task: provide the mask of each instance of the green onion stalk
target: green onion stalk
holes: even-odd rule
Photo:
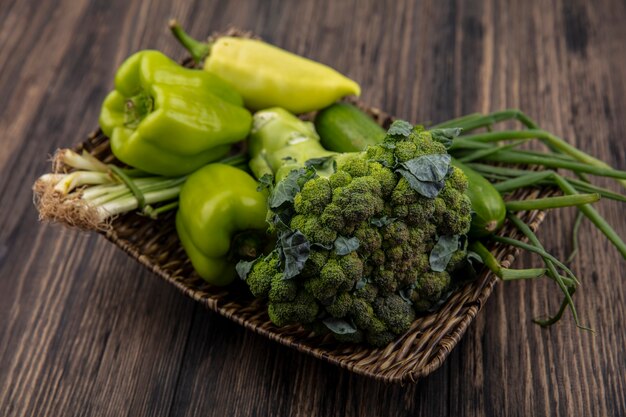
[[[626,202],[626,195],[592,184],[588,176],[599,176],[613,179],[626,188],[626,171],[618,170],[572,146],[562,139],[542,129],[530,118],[518,110],[511,109],[485,115],[472,114],[438,124],[432,128],[455,128],[461,130],[461,135],[454,140],[449,150],[453,156],[493,182],[494,187],[502,194],[529,187],[555,187],[562,192],[561,196],[506,202],[507,218],[525,237],[526,241],[493,235],[489,237],[491,241],[515,247],[540,256],[544,263],[544,268],[515,270],[503,268],[480,241],[473,242],[469,248],[479,255],[487,267],[502,280],[535,279],[541,276],[547,277],[556,283],[563,295],[563,300],[557,312],[550,317],[533,320],[540,326],[549,326],[557,322],[569,308],[577,326],[586,330],[590,329],[581,324],[572,297],[580,283],[578,279],[566,265],[571,262],[578,249],[578,231],[583,218],[587,218],[603,233],[626,260],[626,244],[610,225],[590,204],[604,198]],[[531,228],[513,213],[520,211],[541,210],[573,206],[578,209],[572,236],[572,252],[566,262],[562,262],[547,252]],[[525,129],[521,130],[492,130],[497,123],[518,120]],[[518,148],[534,138],[547,146],[548,150],[541,152]],[[570,172],[573,176],[564,175],[558,171]],[[478,128],[487,130],[477,132]]]
[[[626,171],[614,169],[604,162],[576,148],[557,136],[540,128],[532,119],[520,111],[514,109],[496,112],[487,115],[475,114],[465,116],[438,124],[432,128],[456,128],[462,130],[462,135],[455,139],[450,148],[450,153],[485,177],[494,181],[495,188],[502,193],[510,192],[519,188],[551,185],[558,188],[566,195],[558,197],[507,203],[507,210],[516,211],[576,206],[582,215],[586,217],[605,235],[626,260],[626,244],[609,224],[590,204],[601,198],[606,198],[626,202],[625,195],[592,184],[586,175],[599,176],[614,179],[626,188]],[[492,131],[495,123],[517,120],[527,129],[515,130]],[[547,152],[516,149],[521,145],[532,139],[537,139],[549,147]],[[541,170],[496,166],[492,163],[540,167],[546,170]],[[565,170],[574,174],[577,178],[561,175],[555,170]],[[473,132],[482,128],[487,132]]]
[[[171,177],[156,176],[133,168],[124,168],[111,164],[105,164],[85,151],[80,154],[68,149],[58,150],[53,159],[53,172],[42,175],[34,184],[35,202],[39,212],[40,220],[60,223],[85,230],[106,230],[110,228],[112,219],[124,213],[136,211],[153,219],[166,212],[175,209],[178,204],[178,196],[187,176]],[[235,155],[218,162],[245,168],[247,161],[245,155]]]

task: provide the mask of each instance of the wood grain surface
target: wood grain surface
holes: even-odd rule
[[[416,1],[176,1],[0,0],[0,416],[249,416],[423,416],[626,415],[626,262],[588,222],[582,227],[581,252],[572,266],[584,280],[575,300],[584,320],[596,333],[578,331],[570,316],[548,331],[532,324],[531,319],[558,306],[557,289],[548,282],[500,284],[459,345],[438,371],[415,385],[401,386],[373,382],[271,342],[205,310],[152,275],[99,236],[38,224],[29,187],[50,166],[47,158],[56,148],[80,142],[96,126],[100,103],[111,86],[116,67],[133,51],[155,47],[178,59],[185,55],[166,30],[167,19],[176,16],[195,37],[236,25],[282,47],[334,66],[363,85],[363,101],[414,122],[442,121],[465,113],[518,107],[573,144],[619,168],[626,169],[626,4],[622,1]],[[540,233],[547,249],[563,259],[569,252],[573,211],[551,212]],[[626,236],[625,206],[604,201],[598,207],[621,236]],[[539,266],[535,257],[522,256],[516,266]],[[617,190],[611,182],[598,182]]]

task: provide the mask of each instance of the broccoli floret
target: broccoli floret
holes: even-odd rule
[[[383,198],[388,198],[392,192],[396,185],[397,181],[396,177],[393,171],[389,169],[384,167],[381,163],[375,162],[370,162],[369,166],[370,172],[370,177],[376,180],[380,185],[381,190]]]
[[[329,255],[327,251],[319,250],[311,250],[308,258],[303,269],[302,274],[305,277],[311,277],[319,275],[319,273],[328,260]]]
[[[459,250],[455,252],[454,252],[446,268],[446,271],[450,274],[451,274],[456,270],[464,263],[467,257],[467,252],[464,250]]]
[[[347,185],[333,190],[333,198],[332,202],[340,208],[345,223],[354,225],[362,220],[371,218],[379,214],[383,210],[384,202],[382,195],[380,183],[369,177],[367,178],[357,178]]]
[[[394,340],[396,336],[391,332],[387,330],[383,330],[379,332],[371,331],[366,333],[366,338],[367,342],[371,345],[377,347],[383,347],[387,345]]]
[[[378,286],[379,290],[386,293],[390,293],[395,292],[398,288],[398,283],[393,271],[386,269],[381,269],[377,271],[374,271],[373,278],[373,282]]]
[[[331,245],[337,237],[337,231],[324,224],[319,216],[311,215],[297,214],[292,219],[290,224],[291,230],[299,230],[309,241],[318,243],[322,245]]]
[[[355,251],[348,254],[339,257],[339,264],[345,275],[349,283],[351,289],[357,281],[363,277],[363,263],[359,255]]]
[[[359,298],[355,298],[352,304],[352,308],[350,312],[350,315],[353,319],[357,327],[364,330],[368,330],[377,324],[373,322],[378,319],[376,319],[373,308],[370,303],[364,300]]]
[[[346,316],[352,309],[353,297],[350,293],[344,292],[337,295],[331,304],[325,307],[327,312],[334,317],[338,318],[342,318]]]
[[[319,311],[319,307],[317,302],[309,293],[304,290],[300,290],[292,301],[286,302],[270,302],[268,308],[268,313],[271,321],[278,326],[283,326],[296,323],[305,324],[313,322],[316,318]]]
[[[343,171],[347,173],[353,177],[363,177],[369,175],[369,168],[367,160],[362,154],[358,153],[359,154],[347,154],[347,156],[342,159],[341,164],[338,168],[339,171]]]
[[[354,236],[358,238],[360,244],[359,251],[370,254],[375,251],[381,248],[382,242],[382,237],[380,231],[367,222],[363,222],[354,230]]]
[[[417,144],[412,141],[403,141],[397,143],[394,152],[395,156],[399,162],[405,162],[416,157],[417,151]]]
[[[446,181],[446,187],[451,187],[456,190],[462,193],[466,192],[468,186],[468,182],[467,178],[461,169],[457,168],[458,167],[452,166],[449,176]]]
[[[375,299],[378,293],[378,288],[370,283],[366,283],[362,288],[354,290],[354,295],[359,298],[371,304]]]
[[[296,282],[292,280],[284,280],[282,274],[276,274],[271,281],[271,287],[269,291],[269,302],[282,302],[293,301],[297,294],[298,286]]]
[[[282,273],[280,272],[278,255],[274,253],[271,256],[265,259],[259,259],[253,266],[246,278],[246,282],[253,295],[258,298],[264,298],[268,296],[270,291],[272,279],[277,275],[282,278]]]
[[[471,203],[469,198],[465,193],[467,186],[467,179],[460,169],[454,168],[453,173],[447,180],[444,188],[436,199],[435,222],[438,226],[438,230],[440,234],[447,235],[462,234],[467,233],[471,222]]]
[[[376,162],[380,164],[385,167],[392,167],[396,162],[395,156],[393,151],[391,147],[378,145],[376,146],[370,146],[366,151],[366,156],[369,161]]]
[[[348,185],[352,180],[352,176],[348,172],[344,171],[338,171],[329,176],[329,182],[332,189],[334,189]]]
[[[445,146],[441,143],[433,140],[430,132],[426,131],[423,126],[415,126],[412,132],[409,136],[408,140],[414,142],[416,145],[416,150],[415,157],[430,154],[442,154],[446,153]]]
[[[303,214],[321,214],[324,210],[327,204],[331,202],[332,194],[331,188],[328,178],[317,177],[306,182],[299,193],[294,197],[294,206],[296,213]]]
[[[390,296],[377,298],[374,303],[374,310],[378,316],[384,322],[388,329],[397,334],[403,333],[408,329],[415,318],[415,312],[410,304],[396,294],[388,295]]]
[[[432,271],[421,275],[417,280],[415,286],[410,294],[410,298],[416,311],[425,311],[429,309],[439,301],[449,287],[451,282],[450,275],[446,272],[432,272]]]
[[[338,204],[331,203],[326,206],[322,214],[320,219],[323,224],[332,229],[337,230],[341,230],[345,227],[345,223],[344,218],[342,213],[342,209]]]
[[[391,245],[400,245],[403,243],[408,241],[410,237],[410,233],[409,229],[406,224],[400,221],[395,221],[381,228],[382,237],[386,244]]]
[[[387,328],[383,321],[376,316],[371,305],[363,300],[359,300],[354,303],[353,313],[354,321],[359,329],[365,332],[368,343],[374,346],[384,346],[393,340],[395,336]]]
[[[318,300],[323,303],[329,302],[336,296],[338,292],[350,290],[354,285],[355,279],[360,277],[362,273],[362,263],[356,254],[353,256],[348,256],[330,259],[321,269],[319,276],[310,277],[303,286]]]

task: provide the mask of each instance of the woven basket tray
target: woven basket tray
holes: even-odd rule
[[[277,327],[271,323],[266,312],[265,302],[253,298],[243,283],[237,282],[223,289],[209,285],[196,274],[180,244],[175,229],[174,214],[170,212],[156,222],[136,214],[123,215],[114,220],[111,229],[102,234],[144,266],[188,296],[210,309],[257,333],[290,347],[362,375],[386,382],[413,382],[429,374],[439,367],[460,339],[491,293],[497,278],[486,270],[481,273],[478,279],[462,287],[447,300],[438,311],[418,318],[407,333],[385,348],[373,348],[361,345],[336,343],[328,337],[317,336],[299,326]],[[77,151],[85,150],[106,163],[116,161],[110,150],[108,138],[97,130],[85,142],[75,147]],[[516,253],[514,248],[495,244],[490,249],[505,268],[510,265]],[[358,106],[369,114],[383,127],[387,127],[393,119],[380,110],[366,107],[357,102]],[[535,231],[544,217],[544,212],[523,212],[522,219]],[[539,195],[550,195],[550,191],[523,190],[512,195],[513,199],[535,198]],[[522,235],[506,223],[500,234],[523,240]]]

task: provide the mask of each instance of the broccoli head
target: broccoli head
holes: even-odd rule
[[[279,233],[300,233],[302,237],[297,243],[280,246],[281,237],[275,254],[255,263],[246,280],[254,296],[269,298],[269,315],[278,326],[290,323],[322,323],[329,318],[341,324],[340,332],[328,327],[339,341],[365,341],[376,346],[385,345],[410,327],[418,312],[432,308],[450,288],[450,274],[466,255],[462,248],[453,253],[445,272],[432,271],[429,257],[441,236],[465,235],[468,231],[471,219],[470,201],[466,194],[467,180],[463,172],[451,165],[444,145],[432,139],[431,134],[419,125],[408,132],[397,129],[389,132],[384,142],[359,153],[337,154],[333,156],[334,168],[300,178],[291,202],[276,208],[280,222]]]

